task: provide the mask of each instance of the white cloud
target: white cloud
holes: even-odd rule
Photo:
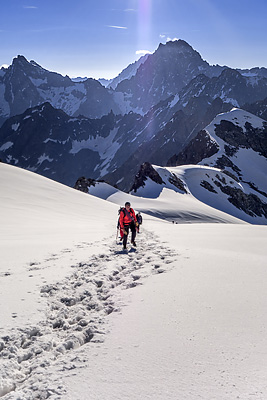
[[[168,42],[171,41],[176,41],[180,39],[175,37],[173,38],[168,37],[166,41]]]
[[[158,36],[162,39],[163,39],[167,36],[165,34],[161,34]]]
[[[108,25],[109,28],[122,29],[129,29],[127,27],[121,26],[116,26]]]
[[[23,6],[23,8],[28,9],[36,9],[39,7],[33,6],[25,6],[27,5]]]
[[[129,8],[127,9],[125,9],[124,12],[136,12],[137,10]]]
[[[6,64],[2,64],[0,67],[0,69],[3,68],[7,69],[7,68],[10,66]]]
[[[136,53],[138,55],[152,54],[153,53],[147,50],[137,50]]]

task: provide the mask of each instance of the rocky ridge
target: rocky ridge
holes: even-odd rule
[[[231,187],[224,178],[217,177],[213,182],[202,180],[201,186],[211,192],[215,193],[219,190],[228,196],[228,201],[236,207],[251,216],[259,216],[267,219],[267,188],[266,181],[261,178],[266,174],[267,160],[267,123],[242,110],[234,109],[231,112],[217,117],[206,129],[202,131],[186,146],[182,152],[170,158],[168,162],[168,166],[174,166],[190,164],[208,165],[221,170],[235,181],[240,183],[241,187]],[[251,169],[249,164],[245,162],[246,154],[250,154],[249,158],[253,159],[254,164],[253,169],[255,175],[251,174]]]

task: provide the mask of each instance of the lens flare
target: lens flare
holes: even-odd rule
[[[150,49],[151,45],[151,36],[152,26],[151,22],[152,10],[152,0],[139,0],[138,3],[138,49]],[[150,80],[153,73],[153,65],[151,64],[151,60],[147,60],[146,64],[146,68],[139,74],[138,79],[140,81],[136,84],[140,88],[145,88]],[[152,111],[151,111],[148,118],[149,122],[146,128],[145,137],[145,141],[149,141],[155,133],[154,130],[154,116]]]
[[[139,45],[146,45],[146,47],[150,40],[151,22],[151,10],[152,0],[139,0],[138,15],[139,35]]]

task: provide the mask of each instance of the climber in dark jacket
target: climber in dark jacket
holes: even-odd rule
[[[138,224],[136,229],[139,234],[140,231],[140,226],[142,223],[142,217],[140,212],[139,211],[136,215],[137,222]]]

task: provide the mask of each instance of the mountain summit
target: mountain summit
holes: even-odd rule
[[[194,78],[202,73],[210,77],[219,75],[223,69],[222,67],[213,67],[203,60],[199,53],[183,40],[172,41],[165,44],[160,44],[158,48],[153,54],[148,56],[146,61],[139,67],[136,74],[129,80],[125,80],[118,84],[116,88],[116,92],[123,92],[133,108],[140,109],[144,112],[148,111],[156,103],[178,93],[182,89]]]

